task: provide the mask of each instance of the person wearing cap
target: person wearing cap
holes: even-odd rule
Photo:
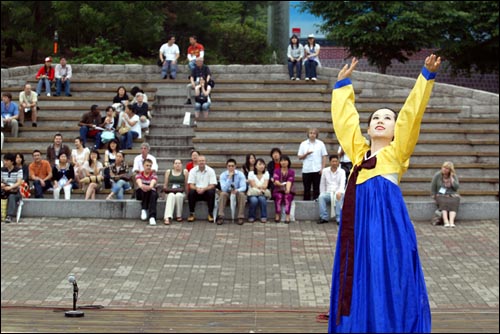
[[[63,56],[60,60],[60,64],[57,64],[55,68],[56,87],[56,91],[55,96],[59,96],[61,93],[61,89],[63,85],[65,89],[65,96],[72,96],[70,92],[70,80],[72,76],[72,69],[71,65],[69,65]]]
[[[305,71],[305,79],[306,81],[310,79],[313,81],[317,81],[316,67],[321,66],[319,58],[320,49],[320,45],[316,43],[314,34],[310,34],[308,37],[307,42],[304,47],[305,55],[304,61]]]
[[[45,57],[45,63],[39,70],[36,75],[38,82],[36,90],[37,95],[40,96],[43,87],[45,84],[46,95],[51,97],[51,85],[53,81],[55,76],[55,72],[52,66],[52,57]]]
[[[82,145],[85,147],[87,137],[94,137],[95,139],[94,149],[99,149],[101,145],[101,131],[97,128],[102,125],[102,119],[100,111],[98,105],[91,105],[91,110],[83,115],[79,123],[80,129],[80,136],[82,140]]]

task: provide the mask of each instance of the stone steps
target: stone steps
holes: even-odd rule
[[[170,168],[175,158],[189,159],[189,150],[194,147],[207,156],[209,165],[215,169],[218,175],[225,170],[225,161],[230,157],[236,158],[239,165],[243,164],[246,153],[253,152],[269,161],[269,149],[276,146],[291,156],[297,175],[296,181],[299,191],[302,186],[301,165],[296,156],[299,144],[305,139],[305,131],[309,126],[317,127],[329,153],[336,152],[338,146],[331,122],[331,88],[336,77],[336,70],[321,68],[318,82],[289,81],[284,65],[219,66],[210,66],[216,85],[212,94],[212,106],[208,120],[200,119],[196,128],[183,126],[182,121],[185,111],[193,111],[194,105],[184,106],[188,73],[184,65],[179,68],[179,75],[176,81],[159,79],[159,70],[156,66],[123,65],[114,67],[106,65],[76,65],[80,75],[73,80],[74,100],[57,100],[41,96],[42,109],[39,115],[39,130],[21,129],[21,136],[53,139],[51,131],[59,126],[68,130],[63,135],[72,141],[74,130],[81,115],[89,109],[91,97],[103,108],[111,101],[119,84],[128,87],[138,86],[146,91],[153,114],[153,123],[146,139],[152,147],[151,153],[157,157],[159,164],[159,178],[163,181],[165,168]],[[424,116],[418,144],[412,157],[409,169],[402,181],[401,186],[407,200],[428,202],[428,190],[431,178],[445,160],[453,160],[462,183],[464,201],[498,201],[498,109],[490,106],[498,103],[498,97],[485,97],[475,92],[463,92],[447,86],[436,85],[431,100]],[[357,109],[364,129],[369,114],[381,107],[387,106],[400,110],[415,80],[357,72],[354,78]],[[6,81],[2,75],[2,82],[14,83],[16,79],[10,76]],[[19,86],[10,90],[15,95],[21,90]],[[75,101],[78,95],[85,98]],[[6,140],[6,146],[14,143]],[[476,99],[480,95],[483,100]]]

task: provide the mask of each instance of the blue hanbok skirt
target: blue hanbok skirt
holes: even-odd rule
[[[425,281],[419,257],[415,232],[411,221],[399,186],[380,175],[356,186],[354,274],[350,315],[341,317],[339,325],[336,324],[338,305],[340,257],[340,233],[337,244],[333,269],[329,324],[328,329],[329,333],[363,332],[383,333],[381,332],[399,333],[422,332],[428,334],[431,330],[431,315]]]

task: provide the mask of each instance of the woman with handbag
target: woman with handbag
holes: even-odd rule
[[[179,159],[174,159],[173,170],[166,170],[164,179],[165,181],[163,189],[166,194],[166,206],[164,216],[164,224],[169,226],[173,218],[174,207],[176,209],[176,222],[182,222],[183,203],[187,192],[188,181],[187,183],[188,175],[188,170],[183,168],[182,161]]]
[[[291,163],[290,158],[286,155],[282,155],[280,159],[280,164],[281,168],[275,169],[273,178],[274,180],[274,188],[272,193],[275,203],[275,222],[278,223],[281,219],[282,204],[285,204],[285,215],[286,213],[285,222],[286,224],[290,223],[290,218],[291,206],[295,193],[294,189],[295,171],[291,167]]]
[[[130,104],[125,106],[125,112],[121,113],[118,124],[118,131],[120,135],[120,147],[124,149],[132,149],[133,143],[133,139],[141,138],[141,129],[139,116],[135,114]]]
[[[256,219],[256,210],[258,205],[260,206],[261,214],[261,223],[267,223],[267,201],[271,196],[270,190],[268,189],[269,178],[269,174],[266,169],[266,165],[263,159],[260,158],[255,161],[254,170],[249,170],[248,177],[249,188],[247,192],[249,207],[249,217],[248,222],[253,223]]]

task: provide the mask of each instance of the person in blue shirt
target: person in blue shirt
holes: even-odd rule
[[[7,126],[11,128],[11,135],[14,137],[18,137],[18,129],[19,125],[18,121],[19,113],[18,105],[12,101],[12,97],[11,93],[3,93],[2,95],[1,110],[2,126],[5,127]]]
[[[227,170],[220,175],[220,181],[221,191],[219,195],[219,200],[217,224],[220,225],[224,223],[224,210],[230,196],[235,194],[238,208],[238,224],[241,225],[244,223],[244,212],[246,200],[246,196],[245,192],[247,187],[246,180],[244,173],[236,169],[236,161],[233,159],[228,159],[226,163]]]

